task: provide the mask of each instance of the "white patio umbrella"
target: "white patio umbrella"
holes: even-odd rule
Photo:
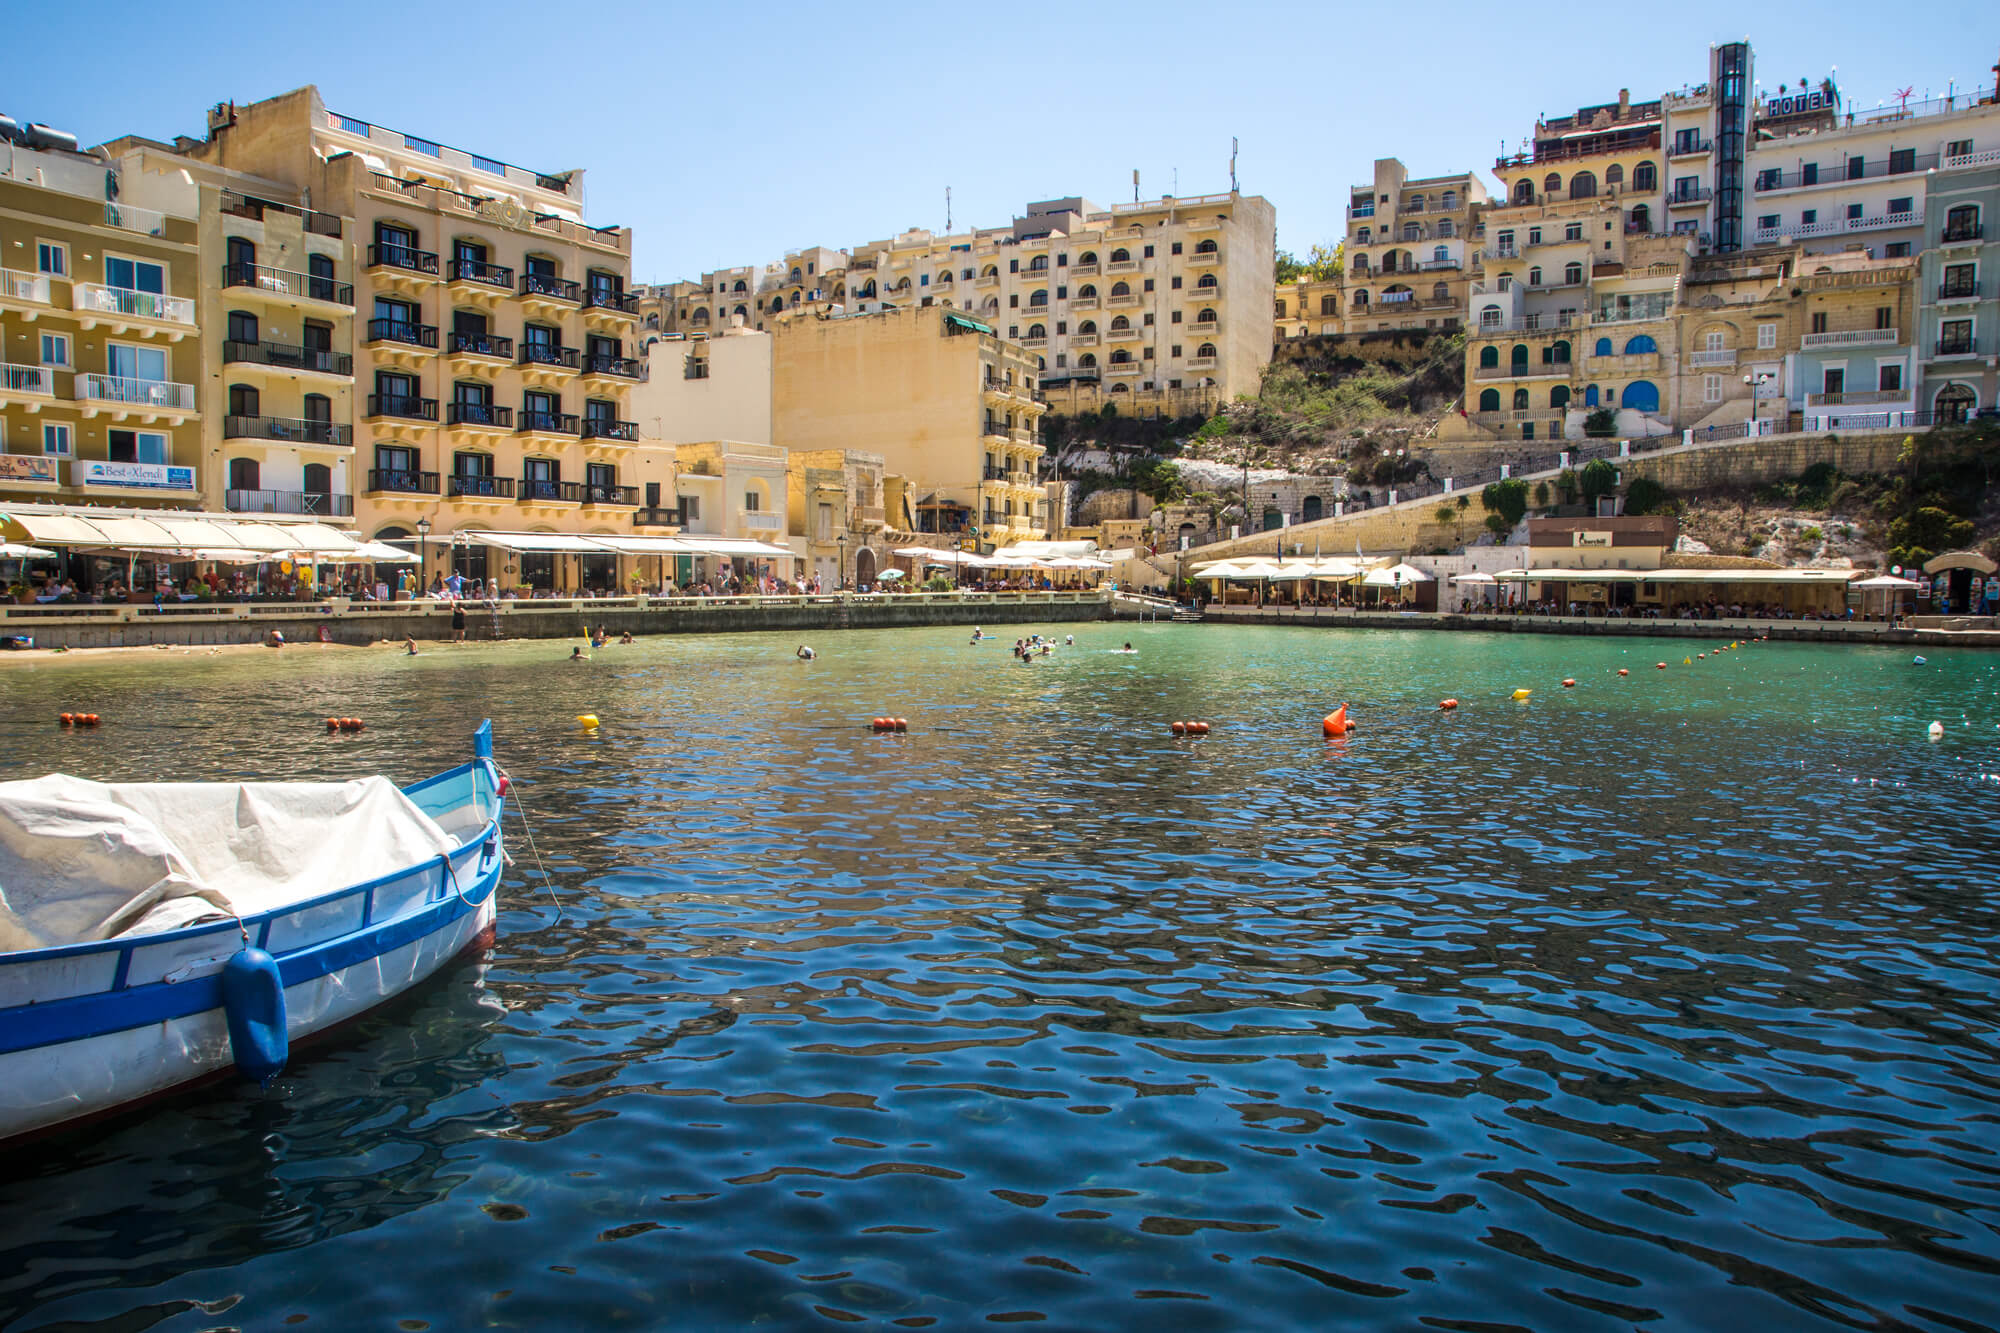
[[[45,559],[56,558],[56,552],[31,545],[7,542],[0,542],[0,559]]]
[[[1480,572],[1475,571],[1453,577],[1452,582],[1460,585],[1473,584],[1494,585],[1496,581],[1493,576]]]
[[[899,580],[907,576],[907,572],[901,569],[892,568],[881,570],[878,574],[878,578],[885,581]]]

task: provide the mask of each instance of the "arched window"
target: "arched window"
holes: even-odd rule
[[[1439,208],[1444,211],[1454,211],[1458,205],[1458,197],[1455,191],[1446,189],[1441,196],[1439,202]]]
[[[1076,299],[1083,300],[1097,299],[1098,294],[1097,289],[1092,284],[1086,284],[1079,289]]]
[[[1109,359],[1111,365],[1116,365],[1130,364],[1132,358],[1129,351],[1121,348],[1112,352]]]
[[[1048,303],[1048,292],[1044,290],[1038,290],[1030,294],[1028,302],[1029,308],[1045,308]]]
[[[1534,266],[1530,268],[1527,281],[1529,286],[1534,287],[1539,287],[1542,283],[1542,269],[1538,266]]]
[[[332,494],[331,469],[328,464],[305,464],[302,470],[302,491],[308,495],[323,496]]]
[[[735,293],[744,293],[748,290],[746,283],[742,280],[737,280],[734,284],[732,290]]]
[[[1651,353],[1657,352],[1657,346],[1654,339],[1650,335],[1640,334],[1629,338],[1624,347],[1624,355],[1631,355]]]
[[[1324,503],[1322,497],[1315,495],[1309,495],[1303,498],[1302,507],[1302,521],[1308,522],[1320,520],[1324,515]]]
[[[790,272],[789,279],[790,283],[797,284],[802,281],[802,270],[795,266]]]
[[[1123,394],[1129,391],[1128,386],[1122,382],[1117,382],[1112,385],[1109,392],[1113,394]]]
[[[1215,274],[1204,274],[1196,284],[1196,291],[1215,289],[1219,286]]]
[[[1121,280],[1116,282],[1111,290],[1110,295],[1114,298],[1129,295],[1131,290],[1127,282]]]
[[[1627,225],[1627,234],[1649,234],[1651,230],[1650,219],[1650,211],[1648,205],[1640,204],[1629,210]]]
[[[1659,409],[1659,392],[1657,386],[1648,381],[1640,380],[1625,386],[1622,393],[1622,405],[1626,408],[1645,413],[1656,413]]]
[[[1632,175],[1632,191],[1644,193],[1654,191],[1658,188],[1657,181],[1657,166],[1649,160],[1638,164],[1634,167]]]
[[[706,308],[698,308],[691,314],[690,323],[699,326],[706,326],[710,321],[710,317]]]
[[[784,307],[784,302],[781,297],[777,297],[772,300],[770,308],[771,313],[778,313],[783,311]]]
[[[1543,184],[1544,193],[1551,194],[1560,191],[1562,182],[1558,173],[1549,173],[1545,178]]]
[[[1479,365],[1481,369],[1497,368],[1499,364],[1499,355],[1497,345],[1487,344],[1480,349],[1479,358]]]
[[[1531,181],[1524,179],[1517,182],[1513,191],[1512,200],[1515,205],[1532,204],[1535,198],[1533,185]]]
[[[1524,344],[1515,344],[1510,353],[1510,368],[1514,374],[1525,374],[1529,361],[1529,348]]]
[[[1402,240],[1406,242],[1415,242],[1422,239],[1422,226],[1417,223],[1412,222],[1404,224],[1402,231]]]
[[[1094,321],[1085,320],[1080,324],[1077,331],[1079,335],[1093,335],[1099,331]]]
[[[1597,180],[1593,173],[1586,171],[1580,171],[1571,176],[1569,198],[1576,199],[1591,198],[1597,195]]]
[[[254,417],[261,414],[260,400],[261,396],[257,387],[243,384],[233,384],[228,389],[229,409],[228,415],[236,417]]]
[[[750,316],[746,306],[739,304],[733,308],[733,314],[746,319]],[[706,311],[701,312],[705,319]]]
[[[1045,326],[1040,323],[1035,323],[1028,326],[1026,337],[1030,339],[1044,339],[1047,335]]]
[[[1128,262],[1130,258],[1129,252],[1125,248],[1120,248],[1113,251],[1110,256],[1110,262],[1117,263]]]
[[[1961,383],[1949,383],[1936,394],[1934,401],[1935,422],[1939,424],[1964,424],[1977,405],[1976,395],[1970,387]]]
[[[1419,192],[1410,195],[1407,202],[1409,210],[1415,212],[1421,212],[1425,204],[1425,195]]]
[[[1606,167],[1604,175],[1604,182],[1607,189],[1615,189],[1623,183],[1624,177],[1624,169],[1622,164],[1614,163]]]
[[[789,303],[791,307],[796,308],[800,305],[802,297],[800,291],[793,291],[789,298]]]
[[[1217,356],[1217,350],[1214,344],[1210,343],[1204,343],[1199,346],[1196,355],[1200,358],[1213,358]]]
[[[1217,313],[1211,308],[1203,308],[1197,316],[1195,322],[1197,326],[1204,325],[1214,325],[1217,321]]]
[[[1086,251],[1080,255],[1078,261],[1079,265],[1093,265],[1099,262],[1097,255],[1094,251]]]
[[[941,270],[936,276],[934,280],[937,285],[950,285],[954,281],[952,272],[949,268]]]
[[[1599,402],[1599,391],[1597,386],[1593,384],[1586,387],[1584,398],[1584,405],[1588,408],[1595,408]]]
[[[1130,322],[1128,317],[1120,315],[1113,318],[1110,325],[1111,331],[1122,331],[1130,328]]]
[[[1484,412],[1498,411],[1500,407],[1500,395],[1497,389],[1489,388],[1481,392],[1478,411]]]
[[[999,277],[996,265],[989,264],[982,269],[979,276],[983,279],[986,278],[995,278]]]
[[[1583,280],[1583,271],[1580,262],[1571,262],[1565,265],[1564,274],[1564,284],[1569,285],[1579,285]]]
[[[1450,256],[1450,251],[1448,246],[1438,245],[1433,248],[1433,262],[1445,262],[1449,260]]]
[[[1529,390],[1524,387],[1515,389],[1512,399],[1513,410],[1519,411],[1531,408],[1531,402]]]
[[[1449,218],[1443,218],[1436,225],[1436,234],[1440,237],[1448,238],[1456,235],[1455,228],[1455,222]]]
[[[1213,238],[1200,241],[1195,248],[1195,254],[1210,254],[1217,253],[1219,247]]]
[[[1558,385],[1551,388],[1549,398],[1549,405],[1551,409],[1565,409],[1570,401],[1570,388],[1565,385]]]
[[[1555,365],[1569,365],[1572,359],[1572,346],[1568,340],[1558,339],[1547,348],[1547,363]]]
[[[1042,272],[1048,268],[1047,257],[1042,255],[1038,255],[1031,258],[1027,266],[1028,272]]]
[[[1369,294],[1366,289],[1358,290],[1353,294],[1352,305],[1358,308],[1366,308],[1369,304]]]
[[[1482,308],[1479,314],[1479,323],[1482,328],[1497,327],[1503,320],[1503,313],[1501,307],[1497,305],[1489,305]]]
[[[228,489],[234,491],[254,491],[260,489],[260,466],[258,460],[246,458],[235,458],[228,461]]]
[[[1593,355],[1603,357],[1614,355],[1612,341],[1607,337],[1600,337],[1596,342],[1593,349]]]
[[[1084,353],[1078,360],[1079,367],[1086,368],[1095,368],[1098,364],[1097,359],[1094,353]]]

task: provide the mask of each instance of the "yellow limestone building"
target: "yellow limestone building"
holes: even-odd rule
[[[803,316],[782,321],[773,328],[773,433],[775,442],[794,455],[815,456],[834,450],[880,457],[882,470],[908,479],[916,531],[970,535],[974,527],[982,550],[1048,535],[1048,500],[1036,473],[1040,459],[1039,422],[1046,408],[1034,389],[1038,360],[1026,348],[996,336],[988,325],[958,311],[918,306],[835,317]]]
[[[641,535],[672,514],[672,452],[642,443],[629,401],[644,368],[636,350],[638,302],[628,291],[630,232],[584,223],[582,171],[536,172],[331,112],[311,86],[261,102],[212,109],[206,139],[176,141],[176,153],[292,187],[306,216],[257,204],[223,217],[225,264],[251,280],[227,283],[225,319],[252,314],[278,296],[295,305],[352,283],[351,346],[323,350],[351,356],[351,387],[331,394],[334,418],[318,428],[351,428],[351,436],[327,435],[354,470],[356,526],[364,536],[405,541],[427,529],[435,546],[429,567],[496,579],[504,586],[559,591],[621,587],[620,558],[507,534]],[[317,421],[303,397],[330,371],[316,368],[273,386],[255,361],[227,366],[233,416],[252,423],[271,417]],[[352,272],[313,267],[328,248],[312,240],[314,214],[339,218],[350,231]],[[229,469],[271,443],[273,428],[255,423],[226,438]]]

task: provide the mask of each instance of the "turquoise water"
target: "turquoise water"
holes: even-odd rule
[[[566,665],[567,643],[384,653],[138,654],[0,671],[1,777],[61,769],[102,778],[421,776],[458,760],[489,715],[551,884],[516,821],[496,948],[292,1067],[266,1092],[230,1085],[0,1159],[0,1325],[29,1329],[936,1326],[1291,1328],[1971,1327],[2000,1324],[1999,987],[1993,854],[2000,840],[2000,657],[1758,644],[1682,664],[1713,643],[1181,626],[1086,626],[1076,647],[1028,668],[957,630],[812,634],[818,661],[794,662],[795,636],[652,640]],[[1345,701],[1362,729],[1329,744],[1318,718]],[[59,733],[60,709],[104,714],[97,733]],[[326,739],[327,713],[367,717],[361,736]],[[1211,720],[1207,740],[1173,739],[1169,721]],[[867,734],[881,713],[908,717],[908,736]]]

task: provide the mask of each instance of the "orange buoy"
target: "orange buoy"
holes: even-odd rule
[[[1457,709],[1459,705],[1459,701],[1455,698],[1447,698],[1439,702],[1438,708],[1442,711],[1453,711]]]
[[[1209,734],[1210,730],[1210,724],[1204,721],[1188,723],[1192,733],[1205,736]]]
[[[1621,668],[1616,673],[1621,677],[1629,676],[1629,669]]]
[[[894,729],[899,733],[904,733],[908,731],[908,723],[906,718],[897,717],[892,720]]]
[[[1697,655],[1698,660],[1705,660],[1707,653],[1702,653]]]
[[[325,719],[325,726],[328,731],[335,731],[340,729],[342,719],[331,717]]]
[[[1656,663],[1656,669],[1663,670],[1667,670],[1667,663],[1663,661]]]
[[[1188,724],[1182,721],[1175,721],[1170,724],[1171,733],[1175,735],[1186,735],[1188,728]]]
[[[871,730],[878,732],[882,732],[888,729],[888,719],[879,716],[871,719]]]
[[[1329,738],[1342,737],[1355,729],[1355,724],[1347,719],[1347,705],[1344,704],[1323,719],[1323,735]]]
[[[74,714],[67,712],[63,712],[58,715],[58,721],[60,726],[70,726],[74,725],[76,719]]]
[[[1562,688],[1573,688],[1576,684],[1575,678],[1564,678],[1561,682]]]

